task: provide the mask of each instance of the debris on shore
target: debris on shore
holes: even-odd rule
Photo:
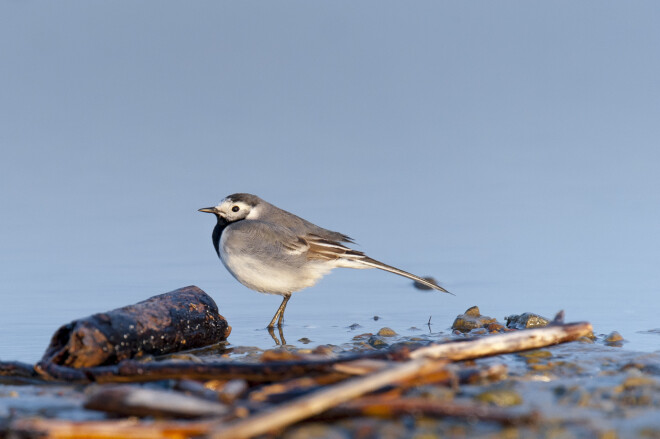
[[[222,356],[200,349],[186,355],[132,355],[114,363],[106,361],[98,365],[71,367],[67,364],[40,363],[36,368],[20,363],[0,363],[0,436],[18,438],[45,435],[63,438],[92,437],[245,438],[259,436],[293,439],[304,437],[376,438],[385,437],[487,437],[506,433],[507,437],[612,437],[660,432],[660,423],[653,414],[660,406],[660,385],[654,376],[660,374],[660,357],[647,355],[642,357],[607,345],[621,341],[615,336],[595,338],[590,323],[563,323],[563,314],[529,329],[519,329],[524,321],[541,322],[530,313],[515,322],[514,328],[482,315],[476,306],[457,318],[452,333],[407,337],[398,334],[399,328],[384,327],[375,334],[361,334],[345,345],[296,348],[288,345],[233,358],[231,345]],[[39,394],[41,403],[23,404],[20,410],[9,403]],[[634,414],[642,419],[635,424],[625,423]]]

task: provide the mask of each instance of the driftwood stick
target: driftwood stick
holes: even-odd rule
[[[584,336],[590,335],[593,331],[591,324],[586,322],[575,323],[545,327],[535,329],[521,330],[479,338],[433,345],[420,348],[410,353],[410,358],[414,359],[425,358],[442,358],[454,361],[473,359],[496,355],[523,351],[557,344],[576,340]]]
[[[269,410],[239,421],[225,425],[214,431],[211,437],[215,439],[224,438],[238,439],[251,437],[284,427],[322,412],[341,403],[352,399],[385,386],[425,372],[430,368],[435,369],[447,362],[422,358],[398,364],[387,369],[362,377],[350,379],[343,382],[318,391],[310,395],[301,397],[291,402],[279,405],[276,409]]]
[[[215,417],[227,415],[230,410],[226,405],[201,398],[177,392],[165,390],[150,389],[132,385],[109,385],[97,387],[91,391],[84,405],[84,408],[129,416],[148,416],[190,418]]]
[[[459,403],[448,401],[436,401],[420,398],[414,398],[390,399],[377,396],[370,397],[364,397],[344,403],[316,418],[320,420],[326,420],[359,416],[374,416],[387,418],[410,414],[431,417],[452,417],[476,419],[483,421],[497,422],[506,425],[519,425],[537,422],[541,415],[536,412],[523,413],[480,404],[468,403]]]
[[[98,421],[76,421],[53,419],[31,418],[26,418],[13,421],[10,427],[10,437],[35,437],[42,435],[52,439],[181,439],[204,435],[218,422],[214,421],[139,421],[134,419]]]

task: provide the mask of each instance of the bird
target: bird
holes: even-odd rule
[[[267,327],[271,329],[276,326],[281,329],[285,308],[293,293],[313,285],[333,269],[339,267],[361,269],[376,268],[402,276],[433,289],[454,295],[434,282],[376,260],[357,250],[350,248],[345,244],[354,244],[354,240],[347,235],[320,227],[304,219],[267,202],[255,195],[244,193],[236,193],[225,197],[217,206],[201,208],[197,211],[214,214],[217,221],[212,233],[212,242],[218,256],[228,271],[243,285],[258,292],[283,296],[282,302]]]

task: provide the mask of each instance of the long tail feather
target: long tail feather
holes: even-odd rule
[[[455,295],[438,285],[432,282],[415,275],[378,261],[369,257],[359,258],[360,262],[366,265],[386,271],[405,277],[420,283],[436,290],[453,295]]]

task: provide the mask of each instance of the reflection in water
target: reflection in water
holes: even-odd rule
[[[267,328],[270,335],[273,339],[275,342],[277,346],[283,346],[287,344],[283,333],[283,326],[277,326],[277,328],[279,335],[279,340],[278,338],[276,334],[275,335],[274,327],[271,326],[267,327]]]

